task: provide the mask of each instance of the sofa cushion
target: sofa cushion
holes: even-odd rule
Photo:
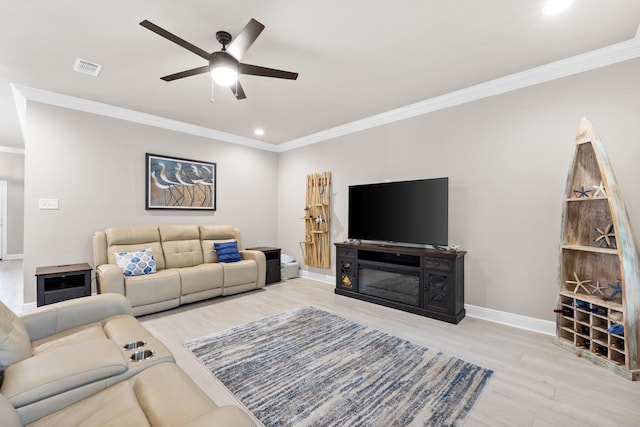
[[[186,267],[175,270],[180,274],[181,280],[181,292],[182,296],[217,289],[221,290],[217,294],[220,296],[224,278],[222,265],[218,263],[208,263],[190,267]]]
[[[245,412],[236,407],[217,407],[197,385],[177,365],[170,363],[161,363],[145,370],[127,380],[111,386],[79,402],[32,423],[27,427],[38,427],[59,425],[72,426],[103,426],[107,424],[115,426],[151,426],[155,427],[188,426],[255,427],[256,425]]]
[[[154,258],[152,248],[147,248],[141,251],[131,252],[124,252],[116,253],[116,263],[122,269],[125,276],[136,276],[156,273],[156,263]]]
[[[252,260],[243,260],[235,263],[226,263],[222,264],[224,271],[224,288],[228,288],[234,286],[248,284],[255,284],[258,279],[258,267],[256,262]]]
[[[150,425],[136,397],[134,389],[135,381],[128,380],[107,388],[87,398],[28,424],[28,427],[63,426],[80,426],[95,427],[107,425],[114,426],[146,426]]]
[[[214,244],[216,242],[224,242],[234,240],[237,242],[237,246],[240,250],[242,247],[239,229],[231,225],[201,225],[199,228],[203,254],[205,263],[213,263],[218,262],[218,260]]]
[[[161,242],[165,258],[166,268],[173,268],[190,267],[202,264],[204,260],[200,240],[198,225],[166,225],[159,227]]]
[[[237,242],[234,240],[226,242],[214,242],[214,245],[219,262],[225,263],[236,262],[240,261],[242,259],[238,251]]]
[[[128,367],[124,354],[113,341],[103,338],[63,347],[28,358],[7,368],[2,386],[2,394],[11,402],[14,407],[19,408],[65,392],[83,386],[126,372]]]
[[[132,306],[135,307],[143,305],[152,304],[179,298],[181,292],[180,277],[177,271],[172,269],[159,271],[155,274],[151,275],[135,276],[125,277],[125,295],[129,300]]]
[[[0,300],[0,370],[4,370],[8,366],[32,356],[32,348],[30,338],[28,332],[20,318],[3,303]]]
[[[89,324],[70,329],[63,332],[40,339],[36,341],[32,342],[33,351],[33,355],[36,355],[69,345],[82,344],[94,339],[106,339],[107,337],[100,322],[95,322]]]
[[[108,263],[117,265],[115,253],[140,251],[150,247],[154,255],[157,270],[161,270],[165,268],[164,256],[161,244],[159,231],[157,226],[118,226],[107,228],[105,231],[107,246],[108,244],[107,253]]]

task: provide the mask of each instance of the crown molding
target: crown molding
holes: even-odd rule
[[[513,74],[449,93],[352,122],[292,140],[277,146],[279,152],[283,152],[342,136],[413,117],[509,92],[618,63],[634,59],[640,57],[640,25],[634,38],[626,41]]]
[[[0,152],[15,154],[19,154],[23,155],[25,154],[25,150],[23,148],[4,146],[0,146]]]
[[[26,101],[33,101],[65,108],[128,121],[136,123],[170,130],[183,133],[255,148],[268,151],[275,151],[275,146],[265,142],[179,121],[120,107],[85,99],[27,86],[11,83],[22,129],[24,134],[24,126],[26,107]]]
[[[23,135],[27,101],[33,101],[91,113],[207,138],[278,153],[287,151],[406,119],[547,82],[630,60],[640,57],[640,25],[634,38],[623,42],[547,64],[432,98],[298,138],[277,145],[175,120],[49,91],[11,83]]]

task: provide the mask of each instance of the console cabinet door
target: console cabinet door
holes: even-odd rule
[[[448,314],[452,312],[451,305],[453,296],[450,284],[450,277],[449,273],[437,271],[424,270],[424,309]]]
[[[336,286],[341,289],[357,292],[357,280],[356,276],[357,272],[356,259],[357,251],[353,250],[338,248],[336,256],[337,260],[336,269],[337,267],[336,282]]]

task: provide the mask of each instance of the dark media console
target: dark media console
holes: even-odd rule
[[[335,293],[456,324],[464,318],[464,251],[457,252],[364,243],[336,243],[336,286]]]

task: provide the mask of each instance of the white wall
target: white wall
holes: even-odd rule
[[[640,192],[635,191],[640,174],[637,164],[640,156],[640,59],[620,64],[375,128],[283,153],[279,157],[278,241],[284,252],[302,259],[298,243],[304,236],[303,212],[305,197],[305,175],[315,172],[331,171],[333,180],[332,241],[343,241],[347,236],[347,188],[354,184],[448,176],[450,180],[450,243],[460,244],[467,253],[465,260],[465,303],[552,321],[556,300],[561,213],[566,178],[573,154],[575,137],[581,117],[590,119],[600,134],[615,171],[626,202],[635,236],[640,230]],[[309,268],[314,273],[333,275],[335,270]]]
[[[201,223],[232,224],[240,228],[244,247],[276,244],[277,154],[268,152],[62,108],[31,102],[27,106],[27,125],[25,140],[25,180],[24,303],[34,302],[36,298],[35,267],[40,266],[87,262],[93,265],[91,238],[93,232],[111,226],[128,224]],[[217,163],[217,211],[145,211],[145,156],[146,152]],[[38,210],[38,198],[59,198],[59,210]]]
[[[6,249],[7,258],[22,257],[23,251],[24,211],[24,154],[5,152],[0,151],[0,180],[7,180],[7,218],[4,219],[4,225],[7,229],[7,245]]]

